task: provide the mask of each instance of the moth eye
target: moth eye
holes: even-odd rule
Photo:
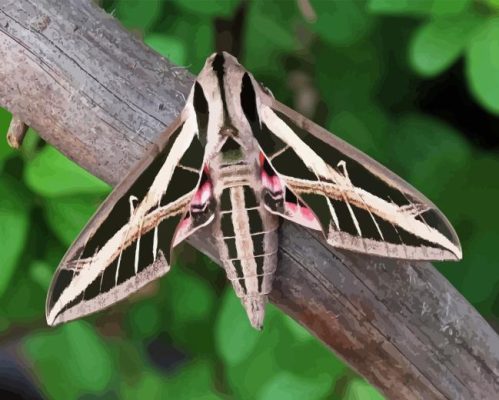
[[[258,116],[256,102],[256,96],[254,88],[251,79],[247,73],[245,73],[242,79],[242,84],[240,98],[241,102],[241,106],[246,117],[250,123],[256,123],[258,120]]]

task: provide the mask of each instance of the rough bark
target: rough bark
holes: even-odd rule
[[[397,261],[340,251],[327,246],[321,236],[289,223],[284,223],[281,229],[280,260],[272,301],[310,330],[356,370],[391,399],[496,399],[499,387],[499,338],[472,306],[428,263]],[[0,104],[37,130],[43,138],[92,173],[114,185],[118,181],[182,107],[193,78],[186,70],[176,67],[149,49],[90,1],[20,0],[8,2],[3,0],[0,8]],[[214,247],[199,235],[192,240],[196,247],[216,258]]]

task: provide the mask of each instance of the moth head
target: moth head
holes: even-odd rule
[[[226,68],[228,67],[235,66],[244,69],[239,62],[238,59],[229,53],[224,51],[216,52],[212,54],[208,57],[206,61],[203,69],[211,67],[216,67],[217,64],[222,65]]]
[[[260,121],[259,114],[260,101],[261,96],[269,97],[251,74],[238,61],[235,57],[226,52],[217,52],[208,57],[205,65],[198,75],[193,92],[192,103],[199,126],[207,126],[207,154],[217,154],[225,143],[235,143],[245,150],[253,148],[254,142],[251,125],[258,125]],[[233,148],[229,150],[230,155],[234,154]]]
[[[212,119],[218,120],[223,120],[224,123],[231,119],[233,125],[233,120],[237,119],[234,108],[234,99],[237,99],[241,90],[242,80],[243,76],[248,73],[235,57],[226,52],[218,52],[211,55],[207,60],[203,68],[199,73],[194,86],[193,92],[195,104],[195,108],[198,113],[208,109]]]

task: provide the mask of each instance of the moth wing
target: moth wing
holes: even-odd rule
[[[197,137],[195,122],[192,118],[183,119],[181,115],[162,136],[157,147],[153,148],[112,192],[98,210],[64,256],[54,275],[49,291],[46,304],[46,317],[49,325],[54,325],[98,311],[122,299],[169,271],[172,247],[201,227],[209,223],[213,218],[212,198],[208,196],[210,183],[203,171],[204,149]]]
[[[264,201],[270,211],[310,228],[322,230],[329,244],[336,247],[376,255],[405,259],[456,260],[461,259],[462,253],[458,238],[452,226],[434,204],[402,179],[363,153],[301,115],[277,101],[258,85],[246,74],[243,78],[241,92],[241,106],[262,151],[262,180],[264,187]],[[255,96],[255,87],[259,95]]]

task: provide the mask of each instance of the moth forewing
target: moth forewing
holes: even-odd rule
[[[268,135],[275,135],[274,141],[282,142],[281,148],[274,142],[274,155],[262,148],[270,162],[285,186],[305,204],[315,215],[318,221],[329,221],[323,230],[327,240],[333,246],[366,253],[396,258],[430,260],[457,260],[463,258],[459,240],[452,226],[434,204],[414,188],[380,164],[363,153],[301,115],[290,109],[262,91],[262,121]],[[296,170],[296,155],[301,160],[303,167],[298,177],[288,175]],[[306,226],[314,226],[314,222],[294,220]],[[302,179],[304,169],[308,169],[309,179]]]
[[[161,136],[159,141],[119,185],[115,189],[99,209],[62,260],[55,275],[48,295],[46,309],[47,321],[51,325],[92,313],[118,301],[169,271],[170,255],[173,245],[186,238],[202,225],[212,221],[207,217],[201,223],[190,218],[190,206],[200,180],[204,158],[202,146],[197,141],[197,125],[192,113],[184,111],[179,119]],[[181,238],[174,240],[177,232]]]

